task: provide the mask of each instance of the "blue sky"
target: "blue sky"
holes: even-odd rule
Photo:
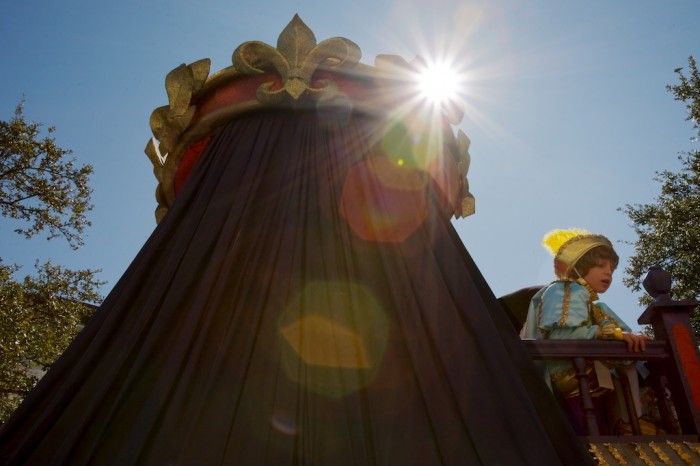
[[[697,0],[657,1],[534,1],[498,0],[480,1],[355,0],[351,2],[323,1],[165,1],[135,2],[0,0],[0,119],[8,119],[24,95],[26,118],[56,127],[57,144],[72,149],[80,162],[93,164],[94,207],[85,247],[74,253],[60,240],[23,239],[12,233],[13,223],[0,220],[0,257],[6,262],[23,264],[28,273],[35,259],[49,260],[75,268],[100,268],[107,293],[120,277],[155,227],[154,213],[156,180],[143,150],[151,135],[148,123],[151,110],[167,103],[163,80],[171,68],[207,57],[212,59],[212,72],[230,65],[232,51],[244,41],[259,40],[274,46],[281,31],[297,12],[320,40],[344,36],[360,45],[364,63],[373,64],[376,54],[397,54],[409,59],[449,54],[469,78],[464,94],[468,112],[459,127],[472,139],[469,184],[476,199],[477,214],[453,223],[497,297],[528,285],[548,283],[553,277],[551,258],[539,245],[543,233],[554,228],[576,226],[611,237],[622,259],[613,288],[601,297],[633,327],[642,310],[620,279],[632,248],[620,242],[636,239],[626,216],[617,208],[652,201],[660,190],[653,178],[656,171],[680,168],[676,153],[693,148],[691,125],[685,121],[685,109],[664,87],[677,82],[673,69],[685,66],[690,55],[700,58],[700,4]]]

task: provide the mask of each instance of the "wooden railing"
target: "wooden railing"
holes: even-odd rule
[[[592,438],[599,437],[600,430],[596,420],[592,398],[589,391],[585,368],[587,360],[622,361],[645,361],[650,371],[651,385],[657,396],[662,425],[668,436],[676,436],[688,441],[698,441],[700,437],[700,355],[690,322],[690,315],[699,304],[695,301],[676,301],[669,298],[671,279],[667,272],[659,268],[652,268],[644,281],[644,287],[655,300],[638,319],[638,323],[652,326],[656,340],[648,341],[644,352],[628,352],[625,342],[602,340],[527,340],[523,341],[526,350],[533,359],[571,359],[576,367],[584,413],[586,436]],[[636,412],[630,389],[622,377],[622,383],[628,412]],[[641,431],[637,417],[629,415],[633,434],[640,435]],[[671,399],[667,400],[664,394],[667,386],[671,394]]]

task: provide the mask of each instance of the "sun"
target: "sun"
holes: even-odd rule
[[[461,80],[459,74],[452,66],[447,63],[432,63],[427,65],[417,74],[417,83],[420,97],[434,104],[440,104],[458,99],[460,94]]]

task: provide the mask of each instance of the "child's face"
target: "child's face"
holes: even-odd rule
[[[596,263],[586,274],[583,278],[597,293],[604,293],[610,286],[612,281],[613,269],[612,262],[608,259],[598,259]]]

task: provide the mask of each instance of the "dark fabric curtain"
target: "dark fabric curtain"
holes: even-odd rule
[[[173,206],[87,326],[3,428],[0,438],[2,464],[299,465],[530,465],[591,463],[590,456],[565,420],[522,348],[512,325],[443,213],[434,183],[412,163],[390,163],[381,149],[384,132],[376,120],[360,115],[344,118],[313,112],[280,112],[249,115],[232,121],[215,134]]]

